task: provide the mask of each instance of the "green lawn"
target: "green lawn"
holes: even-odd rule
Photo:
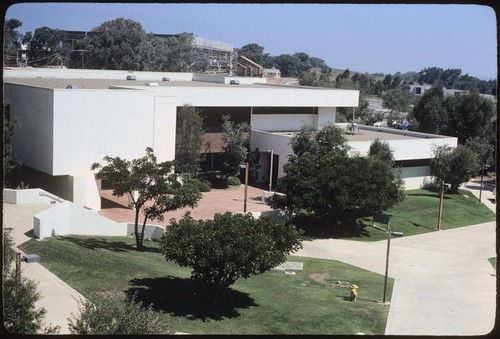
[[[439,198],[437,192],[423,189],[406,191],[407,196],[404,201],[386,212],[391,217],[390,221],[392,231],[401,232],[406,236],[436,231],[438,218]],[[386,225],[376,223],[377,228],[372,226],[372,217],[367,217],[346,221],[332,225],[332,223],[318,218],[302,217],[297,220],[297,224],[306,231],[304,236],[314,238],[321,238],[328,237],[367,241],[374,241],[386,239]],[[495,214],[485,206],[469,191],[459,190],[459,194],[448,194],[444,195],[442,222],[443,230],[486,222],[495,220]]]
[[[174,331],[198,334],[355,334],[359,332],[367,334],[384,334],[389,306],[380,304],[383,291],[383,276],[335,261],[297,257],[289,257],[291,261],[304,262],[304,270],[292,276],[275,270],[245,280],[241,279],[233,285],[226,305],[217,309],[210,306],[201,296],[197,295],[189,278],[189,271],[163,259],[156,242],[147,242],[148,251],[138,252],[132,248],[133,238],[125,237],[74,237],[48,238],[41,241],[31,240],[21,246],[23,252],[40,254],[42,264],[85,296],[93,298],[95,293],[106,292],[121,295],[136,293],[138,299],[146,304],[154,303],[154,309],[161,313],[172,326]],[[359,299],[355,302],[348,301],[351,282],[359,286]],[[388,297],[392,291],[392,280],[389,279]]]

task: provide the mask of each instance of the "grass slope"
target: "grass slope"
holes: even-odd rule
[[[91,298],[100,297],[95,293],[104,292],[125,295],[135,294],[145,305],[152,303],[155,310],[163,314],[165,321],[169,322],[175,331],[197,334],[354,334],[361,332],[368,334],[384,334],[389,306],[379,304],[383,291],[383,276],[335,261],[290,256],[289,260],[304,262],[304,270],[293,275],[272,271],[247,279],[240,279],[233,285],[225,305],[216,309],[206,302],[202,295],[198,295],[189,277],[190,271],[171,262],[166,262],[159,251],[158,244],[154,242],[147,242],[148,251],[138,252],[133,249],[133,239],[126,237],[75,237],[48,238],[41,241],[31,240],[21,246],[24,252],[40,254],[42,264],[85,296]],[[359,298],[357,302],[348,301],[351,282],[359,285]],[[389,296],[392,290],[392,280],[389,280]]]
[[[405,200],[384,213],[391,216],[390,222],[392,231],[403,232],[404,236],[408,236],[430,232],[437,230],[439,199],[438,193],[434,191],[421,189],[407,191]],[[325,237],[367,241],[378,241],[386,238],[386,225],[376,223],[376,227],[372,227],[372,217],[366,217],[348,221],[333,225],[329,222],[320,218],[305,217],[297,219],[297,225],[305,230],[305,236],[312,238],[321,238]],[[445,194],[443,203],[442,230],[487,222],[495,220],[495,214],[480,202],[470,191],[460,190],[458,194]]]

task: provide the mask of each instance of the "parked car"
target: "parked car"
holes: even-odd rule
[[[411,126],[412,125],[408,122],[404,122],[400,123],[396,123],[394,127],[397,129],[408,130]]]

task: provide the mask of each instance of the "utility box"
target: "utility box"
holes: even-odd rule
[[[24,256],[24,260],[28,263],[36,262],[40,262],[40,256],[36,254],[28,254]]]

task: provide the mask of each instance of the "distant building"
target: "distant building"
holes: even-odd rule
[[[237,75],[239,76],[252,77],[262,77],[264,72],[264,67],[260,65],[248,58],[242,55],[238,55],[237,70]]]
[[[279,69],[275,68],[270,68],[272,69],[264,69],[263,73],[263,77],[268,78],[279,78],[281,77],[281,73]]]
[[[416,96],[420,96],[424,95],[425,91],[432,87],[433,86],[429,85],[424,84],[424,85],[415,84],[413,85],[409,85],[410,91],[410,93]]]

